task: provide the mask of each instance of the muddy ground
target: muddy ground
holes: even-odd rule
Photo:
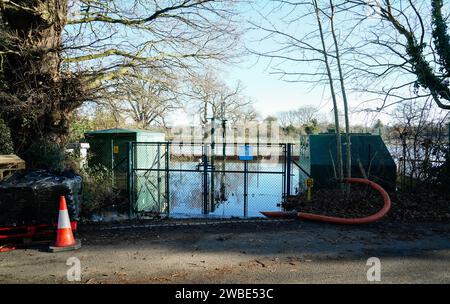
[[[81,227],[78,237],[82,240],[82,248],[77,251],[58,253],[45,253],[45,246],[0,253],[0,283],[69,283],[66,278],[68,257],[77,257],[81,262],[81,283],[368,283],[366,273],[369,268],[366,264],[368,257],[378,257],[381,261],[381,283],[450,283],[450,223],[382,221],[371,225],[354,227],[299,221],[274,221],[262,220],[238,223],[222,221],[215,222],[176,220],[162,220],[155,222],[148,222],[146,227],[86,225]]]

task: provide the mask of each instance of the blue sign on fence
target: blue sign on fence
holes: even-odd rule
[[[253,147],[248,145],[243,145],[245,146],[240,146],[239,151],[239,160],[248,161],[254,160],[253,159]]]

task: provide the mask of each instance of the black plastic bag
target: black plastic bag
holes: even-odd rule
[[[71,171],[58,172],[46,170],[35,170],[37,171],[17,172],[5,181],[0,182],[0,225],[47,224],[53,224],[57,222],[59,209],[59,202],[60,196],[65,195],[70,218],[73,221],[79,219],[82,189],[82,177]]]

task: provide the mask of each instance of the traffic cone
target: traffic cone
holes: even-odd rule
[[[58,223],[56,240],[53,246],[49,246],[49,251],[54,252],[73,250],[81,248],[81,243],[79,240],[75,240],[73,234],[68,212],[65,197],[61,195],[60,200]]]

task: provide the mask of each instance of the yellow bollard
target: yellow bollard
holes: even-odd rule
[[[312,178],[308,178],[307,180],[306,178],[307,194],[307,200],[310,201],[311,201],[312,197],[312,188],[314,184],[314,180]]]

